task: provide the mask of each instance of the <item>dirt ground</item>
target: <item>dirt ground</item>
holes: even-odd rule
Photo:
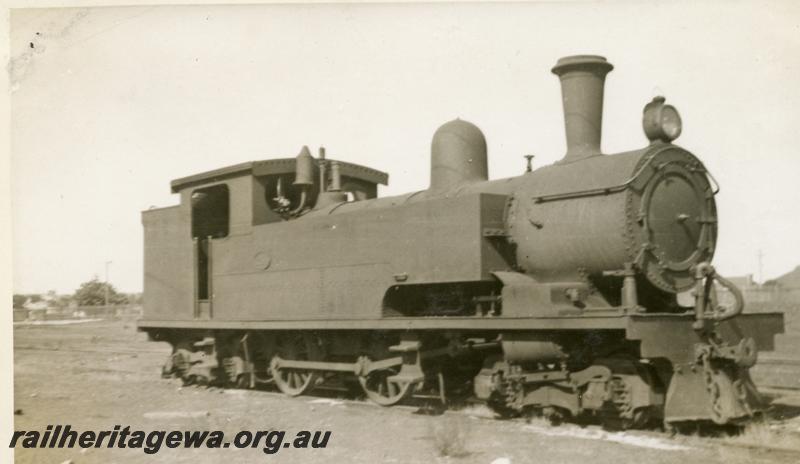
[[[240,430],[286,430],[289,437],[300,430],[330,430],[332,434],[326,449],[282,449],[275,454],[266,454],[260,449],[162,449],[156,454],[146,454],[140,449],[15,449],[16,463],[143,463],[155,462],[196,463],[241,462],[397,463],[436,462],[501,464],[522,463],[606,463],[633,462],[660,463],[767,463],[800,461],[800,452],[755,448],[736,440],[678,436],[674,439],[658,432],[610,433],[593,426],[564,425],[553,428],[544,422],[519,420],[503,421],[492,419],[485,407],[471,407],[435,416],[415,414],[415,407],[382,408],[365,402],[310,396],[289,399],[275,392],[235,390],[181,386],[180,381],[160,379],[160,368],[170,348],[165,344],[148,342],[145,335],[136,331],[134,321],[99,321],[68,325],[16,325],[14,329],[15,390],[16,430],[44,430],[48,424],[69,424],[76,430],[109,430],[118,424],[141,430],[222,430],[231,435]],[[775,405],[787,412],[785,421],[779,426],[782,433],[779,447],[800,449],[800,394],[783,394],[776,397]],[[194,417],[154,417],[152,413],[188,414]],[[441,456],[447,445],[452,445],[455,456]],[[771,440],[770,436],[755,440],[763,443]]]

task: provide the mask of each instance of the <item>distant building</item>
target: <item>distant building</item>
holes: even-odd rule
[[[767,281],[763,284],[759,284],[753,280],[752,274],[727,278],[742,291],[747,311],[769,311],[783,309],[787,304],[791,307],[800,307],[800,265],[793,270],[775,279]],[[728,305],[733,303],[733,295],[722,286],[716,285],[720,304]]]
[[[27,298],[29,299],[23,304],[23,308],[32,311],[39,311],[48,309],[50,305],[49,301],[45,301],[44,298],[34,302],[31,298]]]
[[[746,304],[761,303],[769,303],[775,301],[776,296],[771,289],[758,284],[753,278],[753,274],[749,274],[742,276],[727,277],[727,280],[731,281],[742,293]],[[718,284],[716,286],[720,302],[725,305],[733,303],[733,297],[727,289]]]
[[[770,280],[764,283],[763,287],[770,289],[780,297],[778,298],[784,301],[800,302],[800,266],[797,266],[795,269],[775,279]]]
[[[748,274],[744,276],[739,276],[727,278],[730,281],[740,289],[744,291],[746,290],[750,290],[760,287],[754,280],[752,274]]]

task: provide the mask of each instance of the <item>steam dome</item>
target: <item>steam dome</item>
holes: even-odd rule
[[[487,147],[485,138],[481,130],[472,123],[457,119],[441,125],[434,135],[431,146],[431,175],[430,190],[444,190],[468,183],[488,180],[487,155]]]

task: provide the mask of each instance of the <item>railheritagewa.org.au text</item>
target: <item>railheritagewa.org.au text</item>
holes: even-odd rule
[[[9,448],[102,448],[139,449],[148,454],[158,453],[163,447],[170,448],[242,449],[247,448],[259,448],[266,454],[274,454],[284,448],[305,449],[315,449],[326,448],[332,435],[332,431],[312,431],[302,430],[290,435],[285,431],[239,431],[231,437],[222,431],[205,431],[157,430],[149,431],[135,430],[128,426],[115,425],[111,430],[75,430],[69,425],[48,425],[45,430],[19,430],[14,432],[9,443]]]

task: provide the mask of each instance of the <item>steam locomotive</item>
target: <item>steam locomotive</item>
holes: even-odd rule
[[[604,81],[613,66],[601,56],[562,57],[552,70],[561,81],[568,150],[562,160],[534,170],[531,165],[518,177],[488,180],[486,139],[478,127],[464,120],[449,121],[435,132],[431,146],[431,176],[429,189],[398,196],[377,198],[377,184],[387,185],[389,175],[367,167],[327,158],[323,148],[315,159],[305,146],[297,157],[248,162],[174,180],[170,188],[181,197],[179,205],[144,211],[144,314],[138,328],[173,348],[162,372],[191,382],[222,384],[249,388],[268,382],[292,397],[335,382],[360,389],[372,401],[388,407],[412,395],[431,394],[443,399],[466,388],[502,416],[534,411],[554,420],[593,416],[632,428],[659,422],[670,428],[690,423],[740,424],[762,411],[765,405],[749,375],[759,350],[773,350],[774,335],[784,330],[781,313],[744,314],[742,294],[710,265],[717,240],[716,182],[697,156],[672,143],[682,133],[679,112],[658,96],[643,108],[643,129],[650,143],[642,149],[603,155],[600,148]],[[722,286],[733,303],[722,306],[716,292]],[[677,297],[692,290],[689,304]]]

